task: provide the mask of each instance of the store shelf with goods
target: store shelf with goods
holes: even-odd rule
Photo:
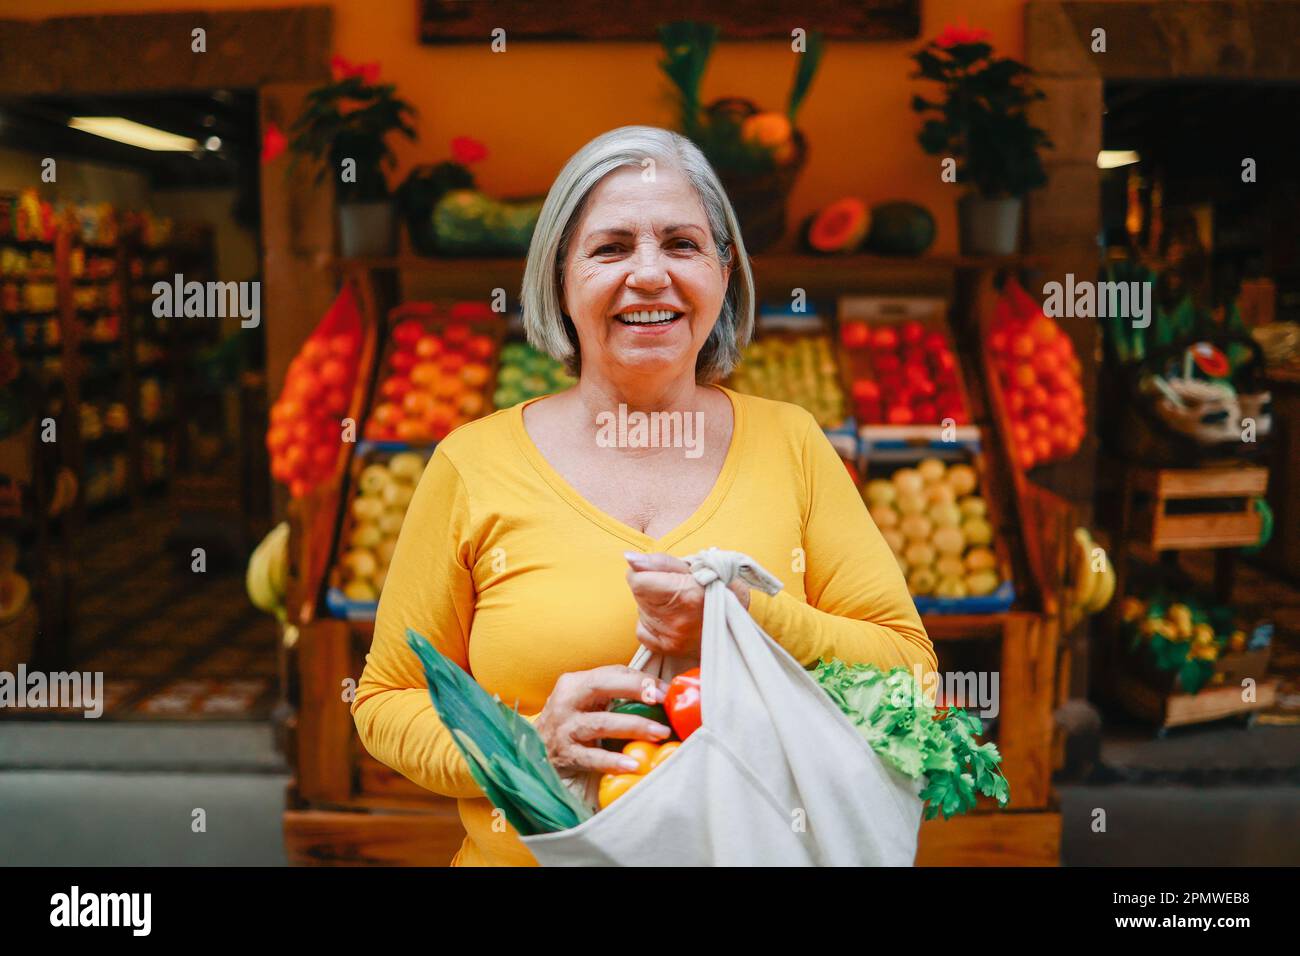
[[[1004,593],[992,611],[963,610],[959,599],[940,598],[922,618],[941,656],[975,653],[1000,675],[1000,707],[995,736],[1011,786],[1012,810],[979,813],[966,820],[929,825],[923,843],[923,862],[948,862],[988,851],[981,863],[1054,863],[1059,849],[1060,816],[1052,808],[1053,716],[1061,673],[1060,625],[1066,544],[1075,527],[1068,506],[1018,477],[999,428],[979,331],[991,308],[994,280],[1000,271],[1034,264],[1034,260],[945,257],[905,260],[865,257],[759,256],[753,262],[761,300],[788,302],[793,288],[817,298],[832,362],[825,371],[841,390],[852,387],[840,358],[838,300],[847,295],[943,297],[927,314],[927,331],[940,335],[958,364],[951,374],[965,414],[949,429],[907,426],[895,431],[874,431],[849,454],[865,483],[934,457],[947,468],[970,462],[981,504],[972,540],[989,553]],[[295,784],[285,818],[286,844],[292,859],[367,857],[356,849],[367,827],[410,827],[411,846],[392,851],[404,862],[445,863],[461,837],[450,803],[415,786],[365,754],[346,710],[332,706],[340,682],[359,673],[373,632],[374,602],[336,600],[353,583],[383,581],[369,525],[379,520],[358,500],[383,497],[392,477],[381,474],[396,454],[415,449],[425,459],[437,441],[414,432],[401,441],[385,429],[352,446],[330,481],[292,504],[291,616],[300,634],[291,652],[293,714],[285,724],[295,756]],[[517,294],[524,266],[521,260],[437,260],[402,257],[327,262],[357,288],[373,350],[350,405],[367,425],[385,405],[406,404],[401,384],[389,385],[396,323],[412,316],[394,307],[413,302],[486,301],[497,287],[506,289],[508,302]],[[506,316],[483,318],[496,326],[485,394],[513,404],[533,373],[511,308]],[[406,328],[416,343],[432,328]],[[973,494],[965,485],[952,502]]]
[[[1242,461],[1225,461],[1198,468],[1164,468],[1128,462],[1119,463],[1119,497],[1111,539],[1122,544],[1113,551],[1117,596],[1104,620],[1104,644],[1096,650],[1111,703],[1160,729],[1251,715],[1272,705],[1277,684],[1268,674],[1273,628],[1269,613],[1249,613],[1232,602],[1238,549],[1258,545],[1264,535],[1265,511],[1258,507],[1269,485],[1269,468]],[[1178,551],[1213,551],[1214,570],[1212,588],[1198,587],[1179,570],[1175,557]],[[1243,681],[1257,688],[1254,694],[1242,693]]]

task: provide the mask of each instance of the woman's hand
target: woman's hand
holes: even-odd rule
[[[637,760],[600,748],[602,738],[661,741],[672,735],[671,727],[638,716],[612,713],[604,710],[611,700],[622,698],[662,704],[668,684],[627,666],[609,665],[585,671],[572,672],[561,675],[534,725],[546,746],[548,758],[562,775],[571,775],[579,771],[618,773],[638,769]]]
[[[636,633],[638,640],[653,651],[670,656],[699,658],[700,650],[704,589],[694,578],[687,563],[681,559],[662,553],[642,554],[624,552],[630,567],[627,579],[639,611],[639,618]],[[749,605],[749,588],[744,582],[737,580],[728,585],[747,611]]]

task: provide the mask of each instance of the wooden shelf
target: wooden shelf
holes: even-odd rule
[[[993,614],[943,614],[923,615],[922,620],[928,634],[934,642],[1001,638],[1007,617],[1003,612]]]

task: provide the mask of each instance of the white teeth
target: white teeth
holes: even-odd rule
[[[620,314],[617,318],[621,321],[630,324],[650,324],[666,322],[676,317],[680,314],[670,310],[644,310]]]

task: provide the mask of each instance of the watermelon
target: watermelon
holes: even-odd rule
[[[461,189],[447,192],[434,207],[432,216],[438,251],[445,255],[522,255],[526,253],[543,202],[539,199],[511,202],[495,199],[475,190]]]
[[[871,228],[866,243],[867,249],[874,254],[889,256],[918,256],[925,252],[934,241],[936,230],[934,218],[927,209],[914,203],[898,201],[880,204],[871,208]]]

